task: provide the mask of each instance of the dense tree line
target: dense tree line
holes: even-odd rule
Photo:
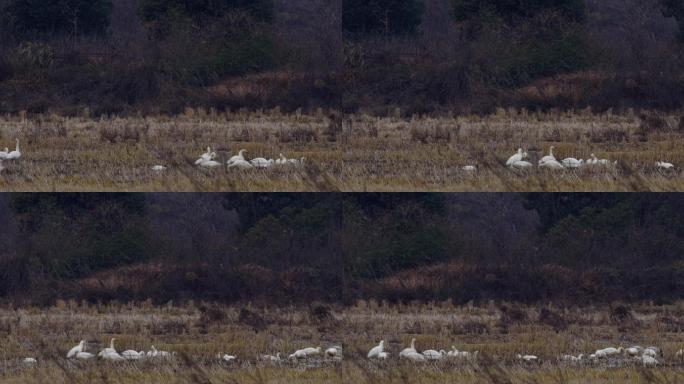
[[[574,0],[552,1],[393,0],[337,0],[324,2],[314,0],[194,1],[170,0],[0,0],[0,111],[41,113],[51,109],[73,114],[88,106],[95,115],[137,111],[178,113],[188,106],[227,108],[281,108],[286,111],[324,107],[354,111],[362,108],[381,114],[400,106],[406,115],[444,111],[489,112],[500,106],[535,108],[583,108],[590,105],[596,110],[625,107],[680,108],[684,89],[681,79],[684,9],[680,0]],[[204,92],[206,88],[228,79],[255,74],[273,75],[267,90],[255,95]],[[542,78],[570,82],[571,93],[537,99],[514,91]],[[588,71],[602,79],[599,86],[589,84]],[[569,80],[560,80],[557,75],[568,75]]]
[[[285,303],[319,300],[348,302],[358,297],[398,300],[451,299],[458,302],[493,299],[527,301],[563,299],[568,301],[673,300],[681,297],[682,258],[684,254],[684,198],[678,195],[534,194],[529,195],[351,194],[277,194],[167,195],[19,194],[6,197],[0,204],[7,230],[0,238],[0,296],[45,303],[60,297],[92,300],[197,299],[226,301],[251,300]],[[410,285],[427,278],[431,288]],[[400,277],[408,283],[399,287],[391,283]],[[109,277],[132,274],[130,280]]]

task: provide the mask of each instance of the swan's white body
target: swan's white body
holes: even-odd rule
[[[267,168],[271,167],[274,163],[273,159],[268,160],[264,158],[256,158],[251,160],[250,161],[250,162],[254,167],[259,168]]]
[[[262,361],[270,362],[275,363],[281,362],[281,357],[280,353],[277,353],[277,355],[263,355],[261,358]]]
[[[415,348],[415,338],[413,338],[411,342],[411,346],[402,350],[399,355],[401,357],[402,357],[410,353],[417,353],[417,351]]]
[[[566,158],[561,161],[562,165],[567,168],[578,168],[584,165],[584,160],[579,160],[575,158]]]
[[[384,351],[384,340],[381,340],[379,344],[371,349],[367,354],[367,358],[378,358],[380,353]]]
[[[643,366],[655,366],[660,364],[658,360],[654,357],[649,355],[643,355],[639,357],[635,357],[635,359],[639,362],[643,364]]]
[[[85,340],[81,340],[78,345],[75,346],[69,350],[67,354],[67,358],[72,358],[76,356],[76,354],[83,351],[85,347]]]
[[[658,168],[667,170],[675,168],[673,167],[675,166],[671,163],[663,162],[658,161],[657,163],[656,161],[656,167]]]
[[[447,353],[443,350],[439,351],[433,350],[427,350],[422,352],[426,359],[431,360],[439,360],[443,358],[446,354]]]
[[[218,162],[213,160],[205,160],[201,159],[203,160],[198,164],[202,167],[207,168],[215,168],[221,166],[221,163]]]
[[[312,347],[308,347],[301,350],[304,353],[305,357],[321,354],[321,347],[315,347],[317,348]]]
[[[233,355],[225,354],[221,357],[221,361],[222,360],[226,362],[233,362],[237,360],[237,357]]]
[[[537,361],[538,359],[538,357],[534,355],[522,355],[518,354],[517,357],[517,358],[526,362],[530,362]]]
[[[595,351],[594,354],[596,358],[604,358],[610,356],[621,354],[623,352],[623,348],[619,347],[621,348],[607,347],[609,348],[600,349]]]
[[[101,357],[103,360],[112,361],[122,361],[126,360],[125,358],[118,353],[114,352],[110,352],[102,355]]]
[[[115,349],[114,344],[115,338],[110,339],[110,346],[100,351],[97,356],[106,359],[105,356],[110,355],[118,355],[120,356],[116,350]],[[112,358],[115,359],[117,358]]]
[[[141,359],[145,357],[145,353],[143,351],[127,350],[121,353],[121,354],[125,359],[130,360],[137,360]]]
[[[389,355],[388,353],[383,351],[378,354],[377,358],[381,360],[385,360],[387,359]]]
[[[207,151],[200,156],[200,158],[194,163],[197,165],[201,164],[204,161],[209,161],[213,160],[216,156],[216,153],[211,151],[211,147],[207,147]]]
[[[283,165],[287,164],[287,159],[281,152],[279,155],[279,158],[275,160],[275,164],[278,165]]]
[[[510,166],[511,168],[522,169],[528,169],[533,167],[533,164],[529,162],[525,161],[516,161]]]
[[[569,355],[563,355],[560,360],[567,362],[573,363],[577,363],[581,362],[584,357],[585,356],[581,354],[577,356]]]
[[[636,356],[640,354],[643,350],[643,348],[639,346],[633,346],[631,347],[627,348],[623,351],[628,355],[633,356]]]
[[[95,355],[91,353],[87,352],[78,352],[75,356],[76,359],[81,360],[87,360],[91,359],[96,356]]]
[[[680,360],[684,360],[684,349],[679,349],[675,354],[675,358]]]
[[[335,346],[327,349],[326,348],[325,354],[326,356],[331,357],[338,357],[342,355],[342,348],[337,346]]]
[[[522,149],[523,148],[519,148],[516,154],[515,154],[508,159],[506,163],[506,166],[512,166],[517,162],[518,162],[522,161],[525,157],[525,155]]]
[[[5,151],[0,151],[0,160],[5,159],[7,159],[7,157],[9,154],[10,153],[8,148],[6,146],[4,150]]]
[[[167,169],[167,167],[160,165],[154,165],[151,169],[156,172],[161,172]]]
[[[544,168],[554,170],[561,170],[565,169],[563,165],[562,164],[555,160],[549,160],[542,162],[539,164],[539,168]]]
[[[551,146],[549,150],[549,155],[542,157],[539,161],[539,163],[540,165],[545,162],[554,161],[558,162],[553,154],[553,152],[554,146]]]
[[[14,151],[10,152],[6,155],[6,159],[9,160],[19,159],[21,156],[22,155],[20,151],[19,143],[19,139],[16,139],[16,148]]]
[[[232,156],[228,161],[228,163],[229,165],[237,161],[245,161],[244,154],[245,152],[246,154],[247,150],[241,149],[239,152],[239,154],[235,156]]]
[[[155,346],[153,345],[152,345],[150,350],[146,354],[147,357],[167,357],[171,356],[171,352],[157,350]]]
[[[230,163],[229,163],[228,167],[229,169],[234,168],[244,170],[253,169],[254,167],[250,162],[243,160],[237,160],[237,161]]]
[[[477,167],[472,165],[467,165],[462,167],[462,170],[468,172],[473,172],[477,171]]]
[[[22,362],[23,364],[28,365],[32,365],[37,363],[37,359],[32,357],[27,357],[22,360]]]
[[[655,357],[659,354],[659,349],[653,347],[649,347],[645,349],[644,348],[643,354],[644,356],[648,356]]]
[[[402,356],[404,358],[414,362],[425,362],[426,360],[425,356],[417,352],[410,352]]]

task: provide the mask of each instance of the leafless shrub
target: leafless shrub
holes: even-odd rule
[[[416,126],[412,126],[410,130],[411,141],[414,142],[419,142],[423,144],[427,144],[429,139],[429,132],[427,128],[418,127]]]
[[[114,128],[113,127],[104,125],[100,128],[99,132],[101,141],[105,141],[114,144],[116,143],[119,135],[118,131]]]
[[[505,323],[514,324],[519,324],[527,321],[528,317],[527,312],[523,309],[517,306],[502,305],[500,308],[501,314],[501,321]]]
[[[265,320],[262,316],[257,313],[247,309],[243,307],[240,310],[238,322],[242,324],[250,326],[256,333],[263,331],[267,328],[267,324]]]
[[[551,326],[556,332],[559,332],[568,329],[568,323],[566,319],[560,314],[550,309],[546,308],[542,308],[538,318],[538,322],[544,324]]]
[[[126,125],[122,134],[121,135],[121,140],[124,142],[130,142],[137,143],[140,141],[141,137],[140,133],[138,129],[132,126],[128,125]]]
[[[252,138],[249,130],[246,127],[232,133],[232,140],[238,142],[248,142],[252,140]]]

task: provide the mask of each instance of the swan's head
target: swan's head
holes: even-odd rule
[[[441,350],[438,352],[442,355],[446,355],[446,351],[445,350]]]
[[[216,152],[211,152],[210,157],[212,159],[213,159],[217,156]]]
[[[384,340],[381,340],[379,344],[380,347],[383,347],[384,345]]]
[[[527,152],[523,152],[522,154],[522,158],[526,158],[528,157],[528,153]]]
[[[239,152],[239,156],[243,156],[245,152],[246,154],[248,151],[244,149],[241,149]]]
[[[415,343],[416,339],[414,338],[412,338],[411,345],[412,348],[414,348]]]

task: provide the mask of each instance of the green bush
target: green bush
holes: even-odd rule
[[[424,9],[424,3],[420,0],[344,0],[342,5],[343,9],[342,19],[343,29],[347,33],[355,35],[376,35],[380,34],[391,35],[414,34],[421,22]]]
[[[102,34],[106,32],[110,24],[110,19],[112,11],[112,0],[10,0],[6,6],[0,10],[0,19],[16,34],[22,37],[32,37],[38,35],[53,35],[57,34],[84,35]]]

